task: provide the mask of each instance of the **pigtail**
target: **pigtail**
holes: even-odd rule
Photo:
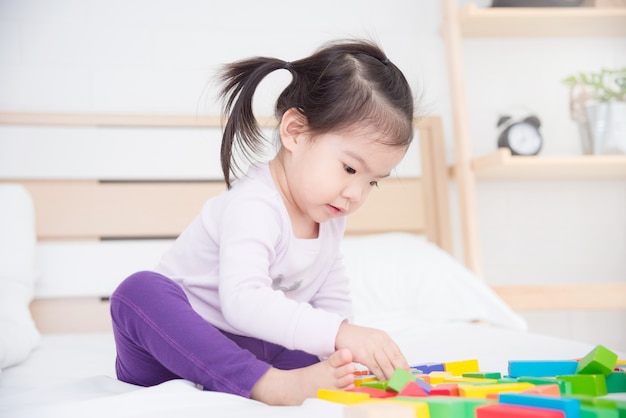
[[[229,190],[231,186],[231,173],[236,178],[241,169],[233,155],[235,149],[238,149],[247,161],[254,161],[254,156],[259,155],[263,148],[264,139],[253,112],[252,104],[254,94],[258,85],[267,75],[276,70],[288,67],[288,63],[280,59],[261,57],[257,57],[236,62],[225,66],[221,76],[224,86],[221,92],[221,96],[224,101],[223,113],[227,120],[223,134],[221,148],[221,165],[225,182]]]

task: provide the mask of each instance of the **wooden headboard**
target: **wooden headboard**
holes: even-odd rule
[[[223,182],[206,180],[162,180],[156,181],[81,179],[12,178],[0,181],[22,184],[30,193],[34,201],[37,237],[40,242],[76,240],[87,241],[169,238],[175,238],[197,214],[204,201],[226,189]],[[448,170],[446,165],[441,120],[433,116],[416,121],[421,158],[422,176],[413,178],[392,178],[385,180],[384,186],[371,195],[364,207],[348,218],[347,234],[361,234],[400,231],[422,234],[446,251],[452,253],[452,244],[448,195]],[[0,114],[0,124],[37,127],[64,126],[96,127],[103,126],[138,127],[202,127],[220,129],[220,118],[176,115],[101,115],[67,114]],[[80,332],[110,329],[107,298],[72,298],[36,299],[31,306],[31,311],[39,329],[43,332]],[[270,117],[258,120],[267,129],[276,124]]]

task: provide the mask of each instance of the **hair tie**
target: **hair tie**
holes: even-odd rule
[[[283,65],[283,69],[285,69],[291,71],[292,66],[291,62],[287,61],[285,61]]]

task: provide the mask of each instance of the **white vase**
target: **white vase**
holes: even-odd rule
[[[585,106],[585,120],[579,122],[580,131],[583,148],[583,152],[587,154],[626,154],[626,102],[613,101],[611,102],[599,103]]]

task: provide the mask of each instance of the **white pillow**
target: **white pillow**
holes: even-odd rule
[[[35,277],[35,250],[36,240],[34,211],[31,197],[22,186],[15,184],[0,184],[0,370],[23,361],[37,344],[40,336],[29,310],[29,305],[33,297]]]
[[[492,289],[455,259],[435,245],[416,235],[405,233],[390,233],[373,235],[345,237],[342,246],[346,271],[350,278],[355,318],[357,323],[398,313],[420,320],[435,321],[483,321],[513,329],[528,329],[525,321],[510,308]]]

